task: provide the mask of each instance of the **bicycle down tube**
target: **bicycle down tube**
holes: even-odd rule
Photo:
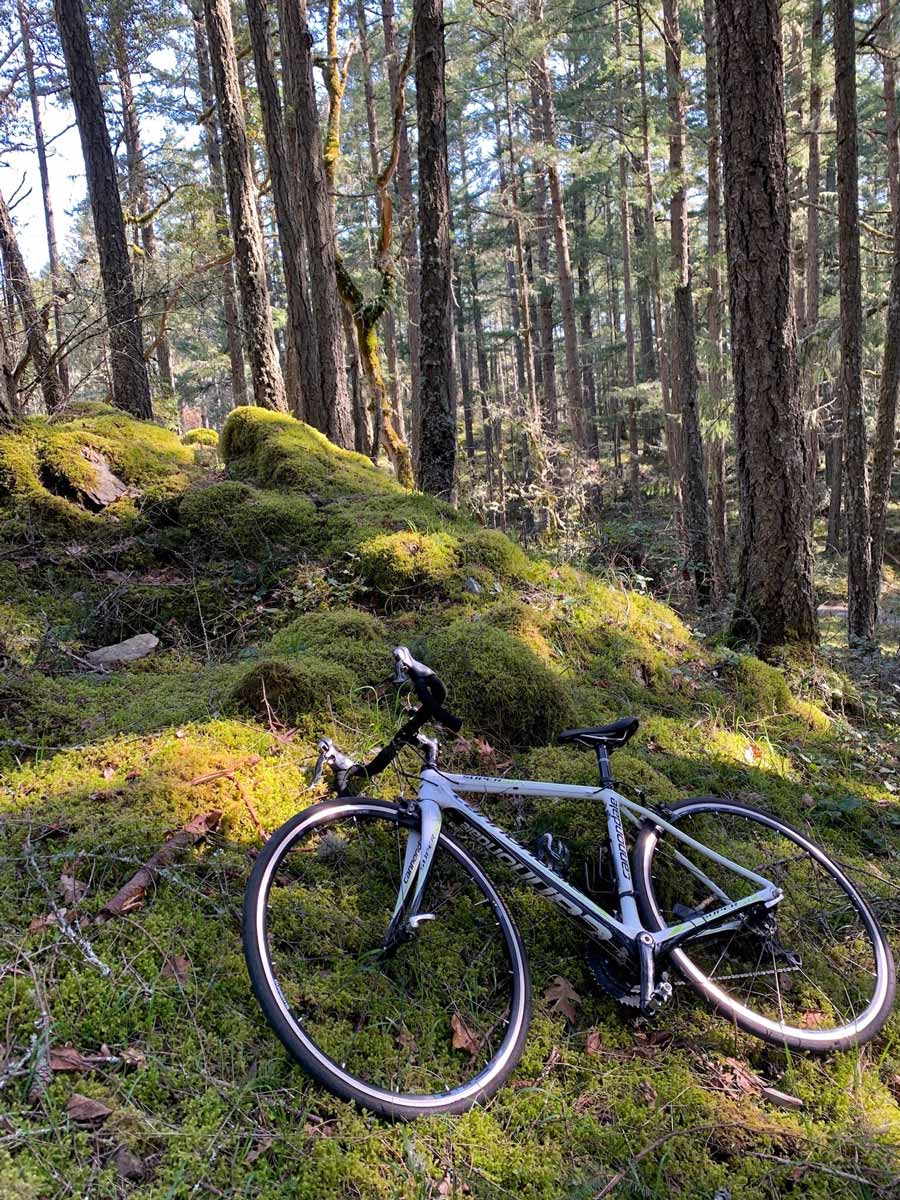
[[[685,834],[658,813],[624,797],[613,789],[459,774],[428,768],[421,771],[418,798],[423,820],[422,832],[410,831],[392,927],[405,918],[414,924],[421,919],[418,913],[444,813],[453,815],[463,822],[469,835],[483,848],[513,870],[516,876],[585,924],[597,938],[626,945],[649,933],[657,950],[671,947],[689,937],[722,931],[728,918],[755,904],[774,905],[782,898],[780,890],[759,874],[732,861]],[[601,801],[605,810],[621,910],[621,921],[588,898],[462,798],[456,790],[471,794],[524,796]],[[758,886],[758,890],[734,902],[719,888],[714,888],[724,902],[722,907],[655,932],[646,930],[639,916],[632,887],[631,868],[621,813],[634,822],[647,819],[702,855]],[[701,879],[707,879],[695,864],[678,855],[683,864]]]

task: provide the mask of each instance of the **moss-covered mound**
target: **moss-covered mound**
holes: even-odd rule
[[[216,430],[204,427],[200,427],[189,431],[182,436],[182,441],[185,445],[194,446],[217,447],[219,443],[219,435]]]
[[[345,666],[310,655],[301,655],[288,660],[268,659],[255,663],[246,670],[234,686],[232,696],[237,702],[265,720],[271,715],[293,724],[308,714],[324,712],[336,708],[345,708],[357,683],[356,675]]]

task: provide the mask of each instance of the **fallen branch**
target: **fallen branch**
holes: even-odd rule
[[[30,839],[25,844],[26,859],[40,883],[48,899],[54,923],[66,939],[79,948],[89,963],[95,967],[106,977],[112,974],[111,968],[99,958],[90,942],[77,931],[67,918],[67,909],[59,907],[35,859]]]
[[[218,827],[223,815],[220,810],[213,810],[196,816],[168,839],[162,847],[147,861],[100,911],[95,920],[99,924],[112,917],[126,913],[141,905],[148,889],[152,886],[161,870],[178,859],[185,850],[196,844]]]
[[[241,781],[236,777],[235,772],[239,767],[256,765],[260,760],[259,755],[254,755],[228,768],[224,768],[196,778],[190,782],[192,787],[225,778],[231,780],[237,787],[250,817],[263,843],[268,840],[268,835],[260,820],[249,795]]]

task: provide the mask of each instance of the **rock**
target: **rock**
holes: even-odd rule
[[[480,594],[482,590],[481,585],[471,576],[467,576],[465,582],[465,590],[473,594]]]
[[[117,476],[112,471],[103,455],[89,447],[82,447],[81,454],[93,467],[96,481],[92,486],[81,484],[78,488],[90,507],[101,510],[122,497],[128,492],[128,486]]]
[[[155,635],[148,633],[143,633],[134,636],[120,643],[107,646],[88,652],[83,656],[92,666],[100,668],[107,668],[124,663],[135,661],[147,656],[155,650],[159,644],[159,640]]]

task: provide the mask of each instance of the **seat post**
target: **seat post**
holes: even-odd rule
[[[614,784],[611,768],[609,753],[606,744],[601,742],[596,745],[596,753],[600,777],[601,786],[605,787],[612,787]]]

